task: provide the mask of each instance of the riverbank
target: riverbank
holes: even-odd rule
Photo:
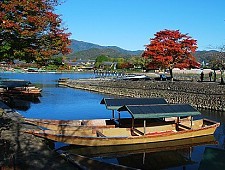
[[[147,81],[143,80],[139,81],[131,81],[125,80],[109,79],[100,78],[96,79],[87,79],[73,80],[69,80],[64,83],[65,86],[73,88],[80,89],[107,94],[119,96],[130,97],[139,97],[143,98],[152,97],[162,97],[166,99],[170,103],[187,103],[197,108],[214,110],[219,111],[225,111],[225,86],[221,85],[216,82],[207,82],[185,81],[173,81],[175,82],[167,81],[152,81],[154,80]]]
[[[69,163],[65,160],[56,152],[48,147],[44,140],[33,136],[29,134],[24,133],[24,130],[31,129],[35,129],[35,127],[23,123],[22,116],[4,104],[4,103],[0,102],[0,161],[0,169],[16,169],[20,170],[31,169],[35,170],[36,169],[63,169],[67,170],[72,169],[77,169],[75,166]]]

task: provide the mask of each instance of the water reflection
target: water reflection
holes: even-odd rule
[[[5,101],[4,102],[10,107],[19,111],[25,111],[29,110],[32,104],[36,104],[40,103],[40,99],[38,98],[31,100],[17,99],[19,98],[12,98],[11,100]]]
[[[225,111],[224,113],[222,112],[206,110],[200,110],[202,114],[203,117],[208,118],[221,123],[220,125],[215,132],[214,135],[219,144],[219,147],[224,149],[225,147]]]
[[[126,156],[122,156],[117,158],[119,164],[122,165],[135,168],[142,169],[154,170],[159,169],[164,169],[173,167],[184,166],[191,164],[194,164],[195,162],[191,160],[188,154],[189,153],[184,153],[183,150],[177,150],[175,151],[165,151],[149,153],[143,152],[145,153],[139,154],[131,154]],[[186,151],[189,152],[189,150]]]
[[[198,138],[180,140],[167,142],[163,142],[155,144],[145,144],[133,145],[117,146],[95,147],[81,147],[69,145],[58,149],[58,151],[61,150],[71,154],[77,154],[82,155],[93,158],[93,159],[103,161],[109,163],[114,163],[125,166],[142,169],[168,169],[174,167],[182,167],[182,168],[186,167],[191,166],[192,168],[196,166],[198,167],[201,160],[199,157],[201,158],[203,154],[203,151],[199,152],[197,147],[208,146],[213,146],[217,143],[213,135],[208,135],[210,136],[196,137]],[[197,157],[194,155],[198,155]]]

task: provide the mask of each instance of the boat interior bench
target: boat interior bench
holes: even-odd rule
[[[156,126],[146,127],[145,130],[145,134],[155,134],[156,132],[160,133],[167,132],[171,131],[172,132],[176,131],[176,124],[174,123],[170,124],[160,126]],[[134,127],[136,128],[132,128],[131,133],[132,136],[137,136],[144,135],[144,127]]]
[[[187,130],[194,129],[198,129],[202,127],[203,127],[203,120],[201,119],[199,120],[195,120],[192,122],[192,126],[191,123],[191,121],[181,121],[178,125],[178,130]]]
[[[95,130],[96,136],[99,137],[123,137],[121,136],[126,137],[131,136],[131,133],[130,128],[106,128],[104,129],[99,129]]]
[[[95,129],[95,131],[94,132],[97,137],[112,137],[131,136],[143,136],[144,134],[144,127],[136,127],[134,128],[103,128]],[[176,125],[174,124],[168,124],[166,125],[160,126],[156,126],[146,127],[145,130],[145,134],[155,134],[156,132],[160,133],[163,132],[176,131]]]
[[[103,133],[97,130],[96,129],[96,133],[97,137],[106,137]]]
[[[143,136],[145,134],[139,130],[135,128],[133,128],[131,129],[132,133],[131,131],[133,137],[134,136],[141,136],[139,135]]]
[[[178,130],[190,130],[192,128],[187,126],[186,125],[180,124],[178,124],[178,125]]]

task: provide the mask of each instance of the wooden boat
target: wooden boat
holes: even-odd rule
[[[83,128],[84,129],[94,129],[107,128],[126,127],[130,127],[132,120],[131,118],[126,118],[120,119],[120,122],[117,121],[119,120],[111,119],[103,119],[83,120],[62,120],[44,119],[40,119],[24,118],[24,122],[30,124],[37,126],[41,129],[45,129],[52,130],[60,132],[61,131],[75,131]],[[141,118],[140,120],[135,120],[135,127],[142,127],[143,125]],[[179,120],[181,121],[179,122],[183,122],[189,120],[191,119],[189,118],[183,118]],[[169,121],[174,122],[174,118],[168,118],[164,121],[171,122]],[[151,120],[146,120],[146,121],[148,124],[152,122]]]
[[[197,137],[209,135],[213,134],[216,129],[220,124],[216,122],[207,119],[193,120],[192,118],[185,121],[180,121],[180,117],[195,116],[201,113],[189,105],[185,104],[158,104],[156,105],[130,105],[132,106],[126,105],[118,109],[119,113],[122,111],[126,111],[130,113],[132,118],[129,126],[125,127],[119,125],[122,119],[121,120],[119,116],[118,125],[114,127],[100,128],[92,127],[88,129],[82,127],[72,131],[65,130],[57,131],[50,130],[42,131],[27,131],[27,133],[30,133],[36,136],[55,141],[62,142],[70,144],[88,146],[108,146],[125,145],[136,144],[151,143],[155,145],[161,142],[166,142]],[[142,127],[135,127],[135,121],[142,120],[143,122]],[[177,117],[176,121],[166,121],[164,120],[169,117]]]
[[[27,86],[29,87],[17,87],[10,89],[7,90],[6,93],[9,93],[17,95],[28,96],[39,97],[41,96],[41,92],[42,90],[36,87],[32,86]]]
[[[22,80],[16,79],[0,79],[0,87],[5,88],[10,88],[21,87],[25,87],[30,85],[32,83],[29,81]]]
[[[17,97],[21,99],[35,99],[41,96],[41,92],[42,90],[34,86],[33,87],[29,81],[13,79],[0,79],[0,92],[3,96],[4,95],[11,97]]]

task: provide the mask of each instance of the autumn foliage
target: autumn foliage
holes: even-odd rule
[[[66,54],[70,52],[70,49],[67,47],[71,44],[69,39],[70,33],[66,33],[66,28],[61,28],[61,21],[60,16],[54,13],[54,7],[59,4],[59,0],[2,0],[0,3],[0,60],[7,60],[20,59],[28,61],[45,61],[52,56],[62,53],[62,54]]]
[[[198,63],[192,54],[193,53],[194,53],[197,48],[197,41],[193,39],[189,36],[186,34],[182,34],[177,30],[165,30],[158,32],[155,34],[155,38],[150,39],[150,44],[146,45],[145,51],[144,52],[142,56],[148,61],[147,67],[153,68],[170,69],[172,75],[172,69],[176,67],[177,68],[181,68],[199,67]]]

